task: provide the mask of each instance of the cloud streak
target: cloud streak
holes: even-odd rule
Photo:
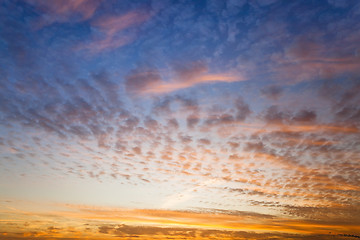
[[[45,27],[57,22],[65,22],[84,21],[89,19],[92,17],[102,1],[103,0],[67,0],[63,1],[57,0],[49,2],[40,0],[32,0],[28,2],[38,7],[37,8],[41,11],[45,13],[42,17],[36,24],[36,28],[40,28]]]
[[[92,20],[91,26],[102,34],[95,34],[93,39],[90,43],[86,43],[81,45],[76,48],[79,50],[86,50],[93,54],[102,53],[100,52],[112,50],[129,44],[135,40],[137,34],[134,29],[145,22],[151,18],[151,14],[143,10],[133,10],[121,15],[115,16],[104,16],[100,17],[93,21]]]
[[[222,82],[229,83],[246,80],[243,76],[237,74],[225,73],[210,73],[208,69],[204,63],[198,63],[187,63],[185,67],[174,69],[174,73],[169,75],[156,69],[144,68],[146,69],[139,68],[132,70],[126,77],[125,85],[128,92],[136,95],[157,94],[164,94],[174,92],[182,89],[186,89],[201,84]]]

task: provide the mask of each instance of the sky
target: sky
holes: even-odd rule
[[[144,239],[360,239],[360,2],[356,0],[68,0],[0,0],[0,240]]]

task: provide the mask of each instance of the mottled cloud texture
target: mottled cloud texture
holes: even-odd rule
[[[360,4],[356,1],[296,1],[274,0],[132,1],[71,0],[63,1],[15,1],[5,0],[0,2],[0,200],[0,239],[150,239],[336,239],[353,238],[360,235],[360,106],[360,62],[359,58],[360,26]]]

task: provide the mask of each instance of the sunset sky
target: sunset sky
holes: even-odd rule
[[[143,239],[360,239],[360,1],[353,0],[0,0],[0,240]]]

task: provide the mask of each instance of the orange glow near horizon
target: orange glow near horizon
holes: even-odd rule
[[[136,234],[136,238],[145,239],[151,236],[152,239],[165,239],[169,236],[179,238],[190,231],[199,235],[204,235],[211,233],[216,237],[231,239],[237,233],[240,238],[242,232],[250,232],[249,239],[256,239],[264,234],[282,237],[294,235],[303,236],[317,234],[341,234],[355,232],[360,230],[360,226],[349,223],[342,225],[325,221],[312,221],[300,219],[290,219],[284,216],[276,216],[257,214],[246,212],[200,212],[145,209],[128,209],[64,204],[47,205],[48,209],[55,209],[41,212],[20,210],[28,208],[43,209],[44,205],[40,206],[30,202],[2,201],[0,214],[5,218],[0,221],[0,234],[6,236],[39,237],[61,239],[71,236],[73,238],[85,238],[93,239],[127,237],[132,240],[131,236]],[[27,226],[27,231],[22,230],[23,226]],[[17,208],[11,206],[15,204]]]

